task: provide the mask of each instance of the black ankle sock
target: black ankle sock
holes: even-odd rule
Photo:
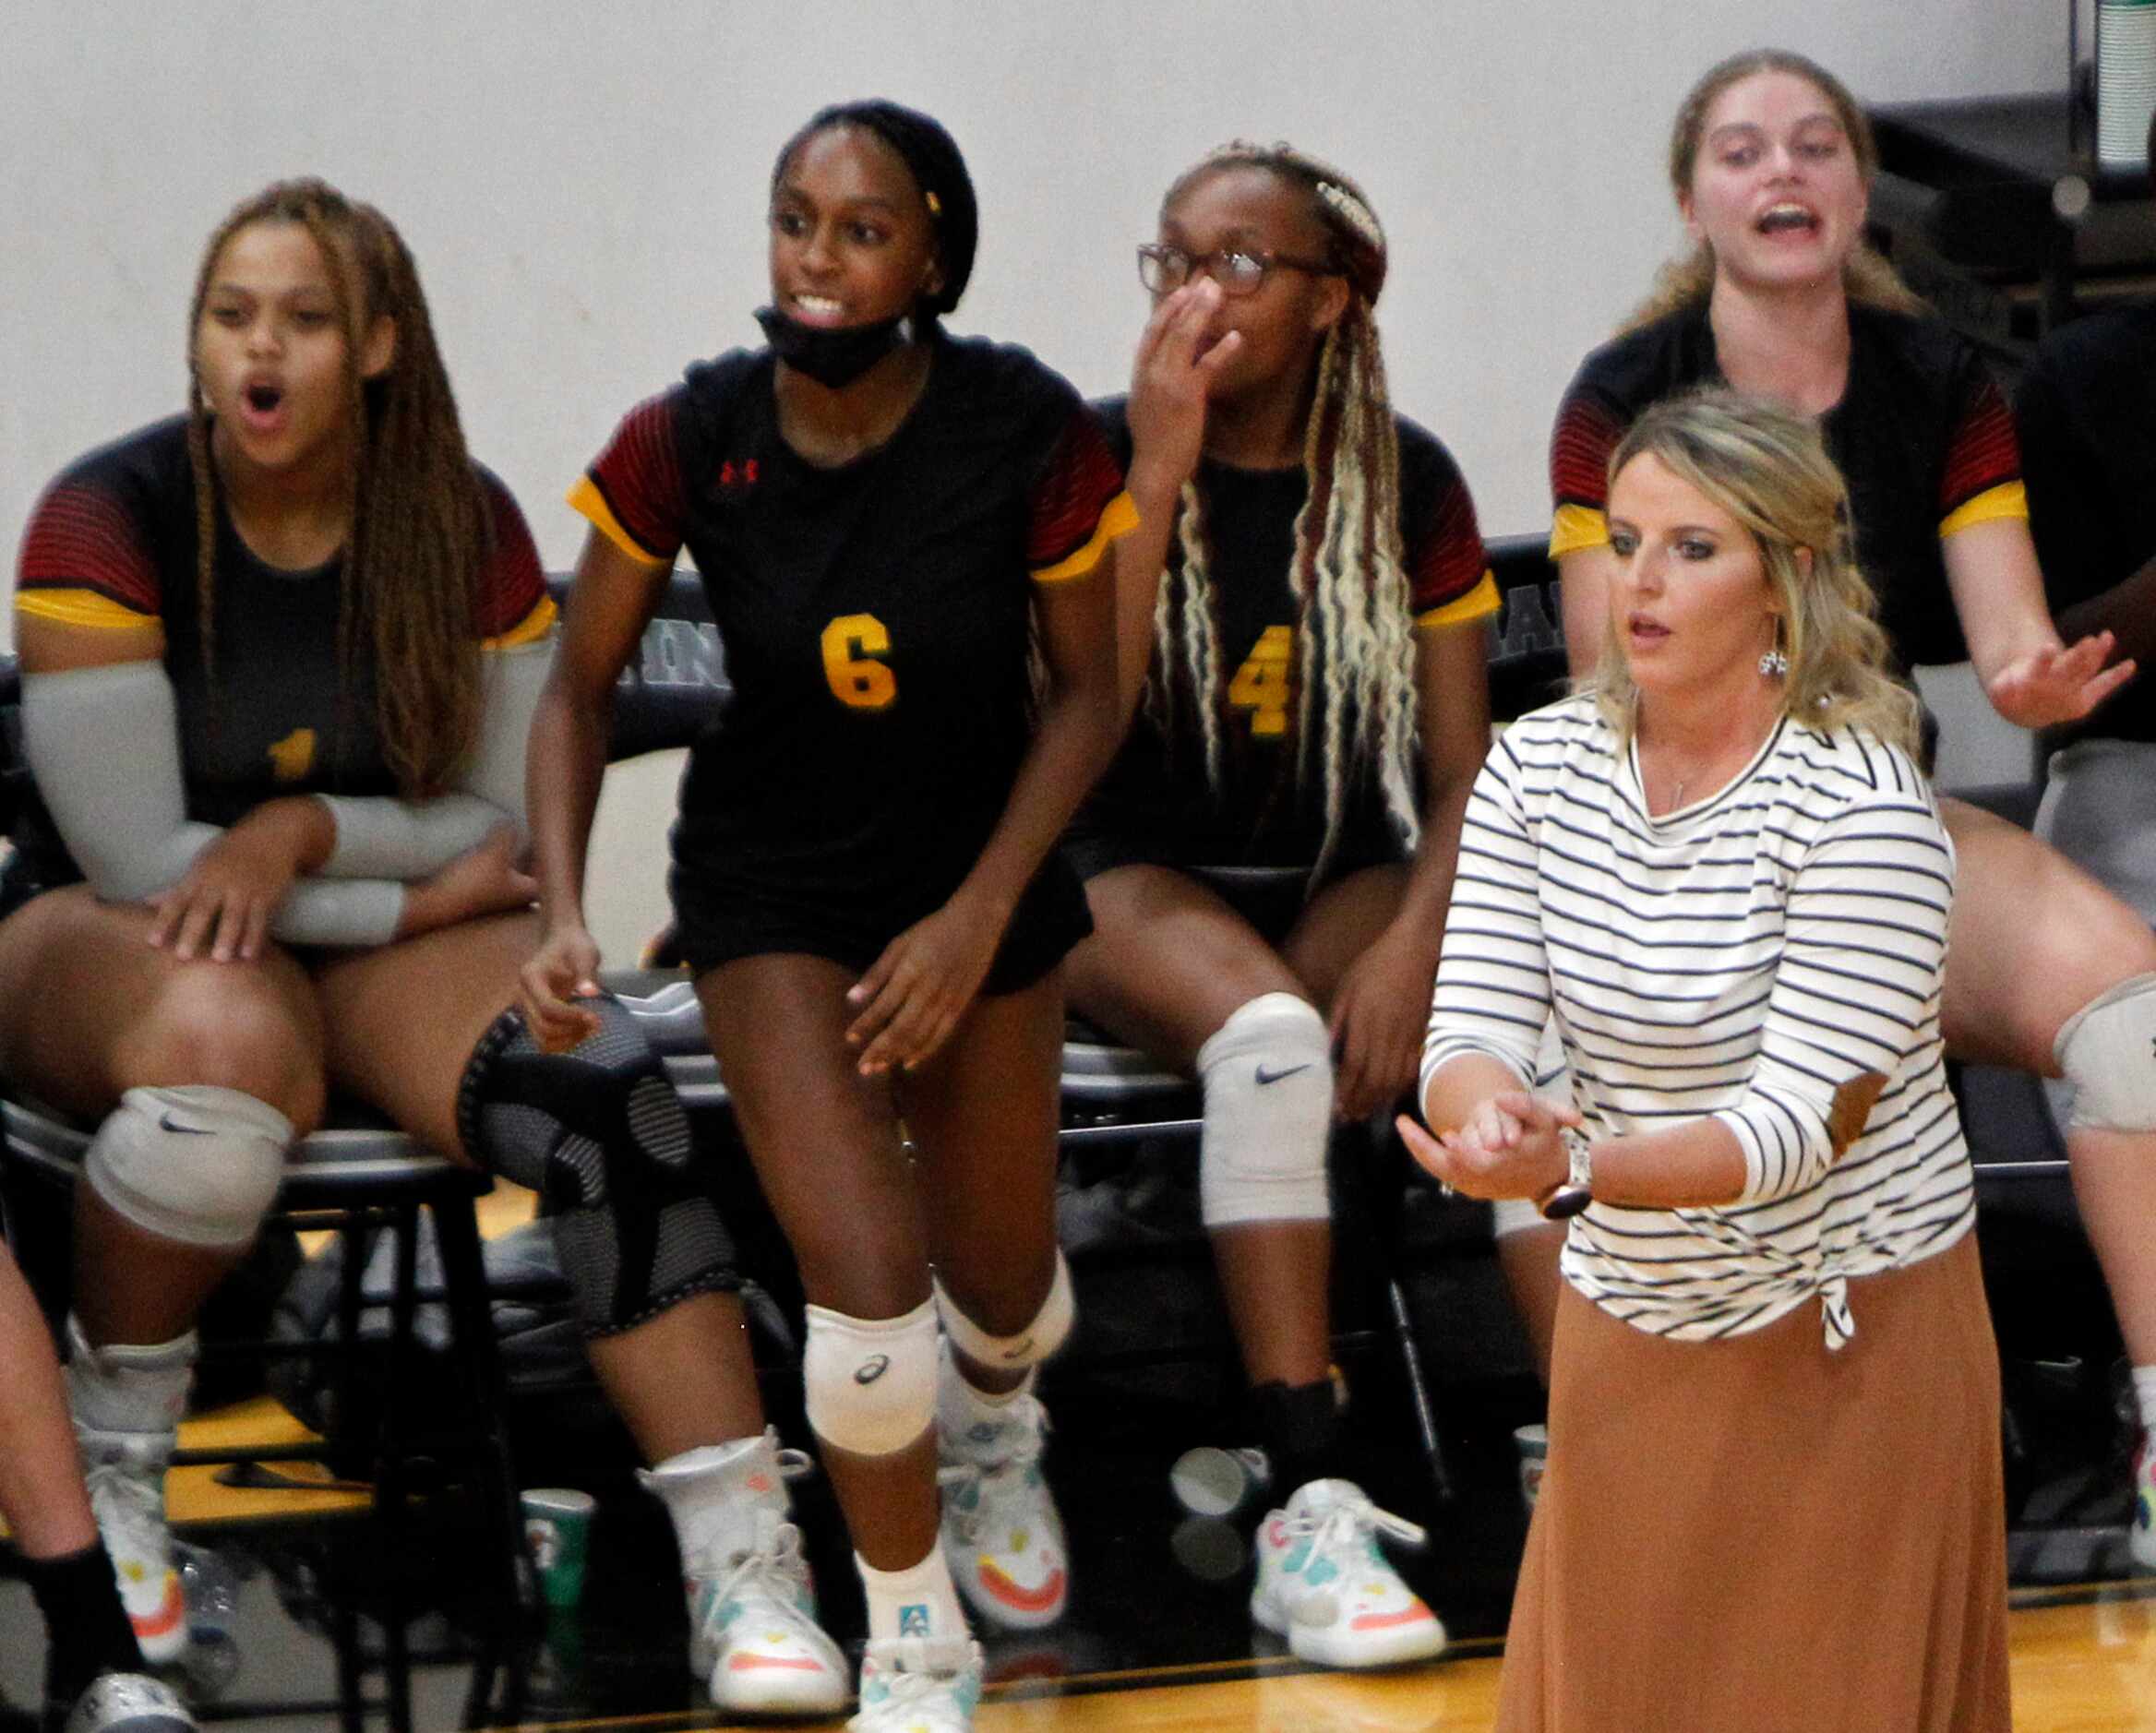
[[[112,1670],[144,1671],[146,1667],[120,1598],[112,1561],[101,1543],[56,1559],[22,1558],[20,1565],[46,1622],[49,1643],[46,1675],[47,1702],[71,1705],[97,1676]]]
[[[1261,1445],[1267,1452],[1273,1474],[1272,1497],[1281,1502],[1308,1481],[1340,1476],[1342,1419],[1335,1383],[1330,1378],[1294,1387],[1278,1381],[1257,1386],[1251,1393],[1252,1412]]]

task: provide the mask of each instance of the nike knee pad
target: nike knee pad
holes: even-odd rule
[[[1328,1219],[1330,1212],[1325,1166],[1333,1098],[1334,1076],[1327,1025],[1311,1003],[1292,994],[1274,991],[1240,1006],[1199,1050],[1197,1059],[1204,1097],[1200,1184],[1203,1218],[1209,1228],[1251,1222]]]
[[[2085,1006],[2061,1027],[2054,1046],[2054,1058],[2076,1089],[2070,1128],[2132,1132],[2156,1131],[2156,974],[2144,974],[2119,984]]]
[[[733,1245],[695,1170],[690,1129],[677,1095],[631,1014],[610,995],[588,1002],[600,1017],[599,1029],[566,1054],[545,1053],[515,1008],[502,1013],[477,1044],[464,1071],[458,1102],[459,1133],[475,1160],[543,1195],[585,1334],[601,1337],[632,1328],[696,1293],[738,1287]]]
[[[1065,1342],[1074,1321],[1074,1303],[1069,1267],[1059,1249],[1050,1288],[1033,1319],[1019,1331],[1008,1335],[993,1334],[965,1316],[938,1279],[935,1285],[935,1300],[944,1332],[957,1348],[978,1365],[1015,1371],[1030,1368],[1049,1357]]]
[[[130,1088],[97,1130],[85,1159],[85,1179],[102,1202],[137,1227],[162,1238],[212,1249],[236,1249],[251,1243],[279,1189],[294,1128],[281,1113],[249,1094],[213,1085]]]
[[[933,1298],[898,1318],[865,1321],[812,1304],[808,1305],[804,1369],[807,1416],[818,1436],[837,1448],[863,1455],[886,1455],[910,1446],[928,1428],[935,1410],[939,1333]]]

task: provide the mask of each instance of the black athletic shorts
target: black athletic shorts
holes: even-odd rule
[[[847,907],[833,907],[791,896],[779,886],[677,861],[668,874],[678,952],[696,974],[747,956],[784,952],[814,954],[865,974],[893,938],[940,905],[912,909],[881,904],[869,896]],[[1068,863],[1052,854],[1019,899],[982,987],[982,997],[998,997],[1025,989],[1044,978],[1093,927],[1082,890]]]

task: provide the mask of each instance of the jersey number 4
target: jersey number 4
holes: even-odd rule
[[[820,642],[829,687],[840,701],[850,708],[875,711],[885,709],[896,699],[897,691],[894,671],[880,658],[890,653],[889,631],[874,615],[863,613],[835,617],[824,629]]]
[[[1265,628],[1229,683],[1228,697],[1232,706],[1251,712],[1251,733],[1253,737],[1276,737],[1286,734],[1288,708],[1293,696],[1294,634],[1291,626],[1275,625]]]

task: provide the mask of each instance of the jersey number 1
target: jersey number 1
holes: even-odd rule
[[[1286,734],[1288,704],[1292,696],[1293,628],[1283,624],[1267,627],[1257,639],[1249,656],[1232,677],[1228,690],[1231,705],[1251,712],[1251,731],[1252,737],[1276,737]]]
[[[895,673],[880,658],[890,653],[889,631],[874,615],[863,613],[835,617],[825,628],[820,639],[827,681],[835,698],[850,708],[879,711],[888,707],[896,698]]]

